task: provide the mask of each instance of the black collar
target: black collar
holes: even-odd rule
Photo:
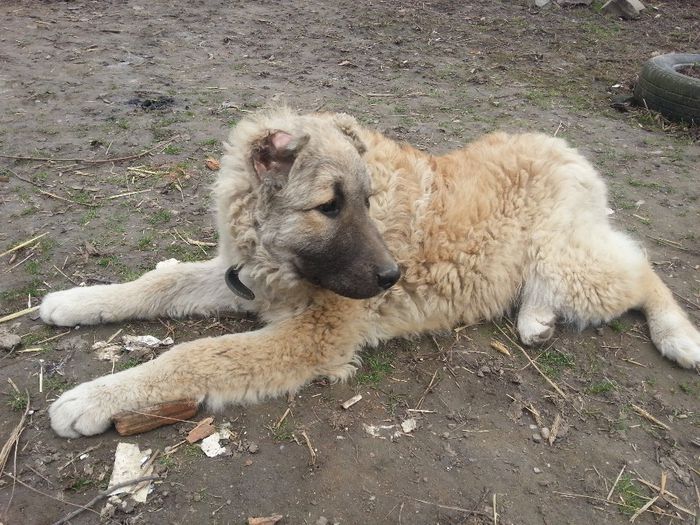
[[[239,297],[246,300],[252,300],[256,297],[253,292],[241,282],[238,276],[241,266],[230,266],[225,274],[225,281],[230,290]]]

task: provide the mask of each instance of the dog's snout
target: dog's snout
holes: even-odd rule
[[[399,279],[401,275],[401,272],[397,264],[384,268],[380,269],[377,273],[377,278],[379,287],[385,290],[391,288]]]

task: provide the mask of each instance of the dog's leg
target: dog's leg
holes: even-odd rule
[[[644,295],[640,306],[646,315],[652,340],[661,354],[687,368],[700,367],[700,333],[690,321],[685,313],[673,298],[672,293],[668,288],[647,264],[641,279],[640,287]]]
[[[550,339],[554,333],[556,320],[556,316],[553,306],[552,292],[547,288],[547,283],[536,276],[532,276],[524,285],[521,296],[521,303],[517,318],[517,328],[521,341],[526,345],[530,345],[542,343]]]
[[[518,321],[518,328],[525,343],[530,333],[537,332],[537,323],[547,320],[547,311],[537,310],[542,305],[551,305],[553,311],[582,328],[610,321],[631,309],[642,309],[647,316],[652,340],[663,355],[685,367],[693,367],[700,364],[700,334],[674,299],[671,292],[653,271],[639,245],[624,234],[611,229],[607,222],[587,223],[585,229],[570,231],[564,239],[552,238],[550,243],[539,246],[537,261],[533,265],[535,276],[534,293],[528,294],[528,283],[524,286],[523,305]]]
[[[362,342],[362,309],[355,301],[342,300],[331,309],[312,307],[297,317],[274,323],[257,331],[196,340],[178,345],[154,360],[124,371],[82,384],[62,394],[49,410],[52,428],[63,437],[98,434],[109,427],[111,417],[118,412],[138,409],[151,404],[182,399],[205,399],[215,407],[232,402],[250,402],[294,391],[315,377],[325,376],[338,381],[349,377],[355,370],[353,364],[356,350]]]
[[[64,326],[113,322],[134,318],[146,319],[164,315],[176,317],[194,314],[205,315],[220,311],[242,309],[245,305],[225,286],[224,275],[228,265],[218,257],[211,260],[202,262],[167,264],[145,274],[136,280],[128,283],[74,288],[49,294],[43,299],[40,310],[41,318],[45,323]]]

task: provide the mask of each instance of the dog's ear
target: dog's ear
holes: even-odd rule
[[[299,152],[309,140],[309,134],[293,135],[284,131],[276,130],[271,130],[264,137],[253,143],[251,158],[254,170],[261,181],[269,177],[286,178]]]
[[[367,149],[366,145],[359,136],[359,125],[355,118],[345,113],[338,113],[333,116],[333,120],[336,126],[352,143],[361,155],[365,153]]]

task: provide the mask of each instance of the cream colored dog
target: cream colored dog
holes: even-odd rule
[[[564,141],[537,134],[493,134],[439,158],[361,127],[353,118],[343,114],[299,115],[285,108],[260,113],[243,121],[232,131],[215,188],[220,246],[216,257],[209,261],[162,266],[130,283],[79,288],[48,294],[41,305],[41,317],[46,323],[69,326],[164,316],[206,315],[233,310],[256,312],[268,325],[259,330],[181,343],[151,362],[79,385],[63,394],[50,408],[52,428],[63,437],[97,434],[108,428],[115,413],[169,400],[196,398],[216,407],[231,402],[249,402],[294,391],[319,375],[342,381],[354,373],[359,348],[387,339],[496,318],[518,303],[517,329],[524,344],[538,344],[550,338],[559,317],[582,327],[608,321],[634,307],[645,311],[653,341],[663,355],[688,368],[700,364],[700,335],[651,268],[637,242],[612,228],[608,221],[605,185],[592,166]]]

